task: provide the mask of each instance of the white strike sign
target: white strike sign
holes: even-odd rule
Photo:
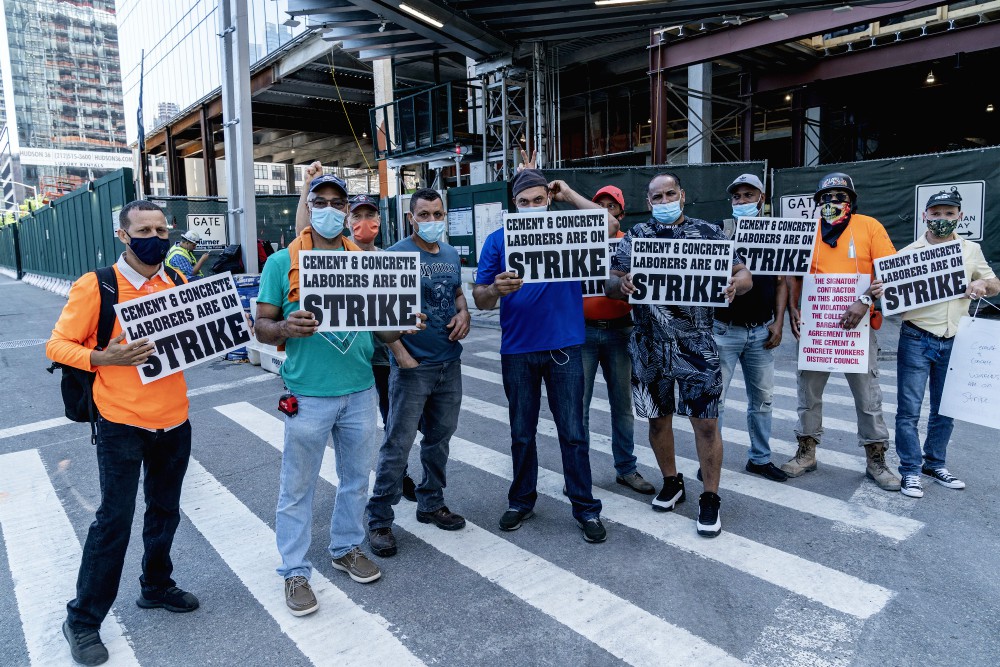
[[[608,213],[602,210],[579,210],[581,211],[504,214],[505,259],[508,270],[514,271],[527,283],[574,281],[593,279],[606,280],[609,274],[608,235]]]
[[[197,245],[197,250],[212,250],[225,248],[228,244],[228,229],[225,215],[187,215],[187,221],[188,229],[197,232],[201,235],[201,239]]]
[[[583,292],[583,297],[605,296],[605,280],[601,279],[590,279],[582,282]],[[622,238],[613,238],[609,240],[609,257],[612,257],[617,251],[618,246]]]
[[[939,412],[943,415],[1000,430],[1000,322],[978,318],[963,317],[960,321],[952,349]]]
[[[319,323],[318,332],[377,331],[394,331],[413,328],[419,323],[421,292],[420,265],[420,252],[337,252],[312,250],[299,252],[300,300],[303,309],[311,312]]]
[[[732,273],[733,242],[717,240],[635,238],[631,242],[631,280],[637,290],[628,298],[631,304],[725,307],[729,305],[724,293]]]
[[[146,338],[155,345],[155,350],[144,365],[137,368],[142,383],[146,384],[181,371],[241,347],[251,340],[251,335],[246,323],[244,311],[230,272],[221,274],[116,304],[115,311],[129,343]]]
[[[753,275],[804,275],[809,272],[819,222],[815,219],[750,217],[738,219],[735,235],[736,252],[746,260],[747,267]]]
[[[926,230],[926,226],[923,220],[923,215],[927,202],[931,196],[942,191],[949,192],[957,190],[962,199],[962,216],[955,233],[966,240],[979,241],[983,239],[983,229],[985,198],[985,181],[975,181],[929,184],[922,184],[915,187],[915,218],[914,239],[920,238]]]
[[[813,194],[806,195],[787,195],[780,197],[779,202],[780,213],[783,218],[805,218],[815,220],[819,218],[819,206],[815,203]]]
[[[891,315],[933,304],[962,297],[967,289],[961,240],[950,242],[932,245],[874,260],[875,273],[884,284],[884,293],[882,297],[883,315]]]
[[[840,321],[843,314],[870,285],[870,277],[859,274],[808,274],[803,277],[798,365],[800,370],[854,373],[863,373],[869,371],[869,341],[870,313],[866,313],[857,327],[849,331],[841,328]]]

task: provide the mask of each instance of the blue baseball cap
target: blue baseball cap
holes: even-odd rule
[[[354,212],[358,207],[367,206],[374,208],[378,213],[379,209],[379,201],[375,198],[367,194],[359,194],[350,198],[350,204],[349,211]]]
[[[345,181],[334,175],[330,174],[325,174],[311,181],[309,191],[311,193],[321,186],[329,184],[339,188],[346,197],[347,193],[347,187]]]

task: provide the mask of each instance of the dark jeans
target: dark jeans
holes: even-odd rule
[[[99,628],[117,595],[133,520],[140,470],[144,473],[143,487],[146,505],[142,537],[144,546],[140,584],[143,594],[151,598],[175,584],[171,577],[173,567],[170,555],[171,546],[180,519],[179,502],[183,478],[187,468],[191,446],[191,428],[189,422],[168,431],[154,432],[112,422],[99,418],[96,448],[102,502],[87,535],[77,582],[76,598],[67,604],[70,626]]]
[[[548,404],[557,428],[568,495],[571,501],[573,516],[579,521],[599,517],[602,507],[600,501],[593,498],[588,442],[583,427],[583,393],[584,385],[581,345],[549,351],[501,355],[503,382],[508,401],[511,426],[511,446],[514,477],[508,495],[510,508],[523,511],[532,509],[537,499],[537,472],[538,466],[536,438],[541,399],[541,387],[544,380],[548,396]]]
[[[934,470],[946,467],[946,451],[954,426],[953,418],[938,413],[951,354],[954,338],[941,338],[907,324],[900,327],[897,360],[897,378],[896,449],[900,460],[899,471],[901,475],[919,475],[923,466]],[[929,383],[930,408],[922,456],[918,429],[918,425],[923,399]]]
[[[389,389],[390,369],[390,365],[373,365],[372,368],[379,401],[379,409],[384,426],[388,424],[388,416],[390,400]]]
[[[423,436],[421,442],[420,457],[423,470],[423,479],[416,489],[418,511],[433,512],[444,506],[443,490],[446,485],[446,469],[450,440],[457,428],[462,396],[461,360],[456,360],[442,364],[420,365],[410,370],[392,366],[390,381],[390,407],[385,439],[379,453],[373,492],[367,508],[369,515],[369,528],[373,530],[391,526],[394,518],[392,506],[398,503],[402,494],[402,481],[410,451],[421,423]]]

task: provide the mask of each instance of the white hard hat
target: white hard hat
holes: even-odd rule
[[[200,234],[196,231],[192,230],[188,230],[181,235],[182,239],[189,242],[196,243],[200,242],[201,238]]]

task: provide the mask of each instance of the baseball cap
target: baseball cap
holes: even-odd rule
[[[928,199],[925,210],[937,205],[945,205],[961,207],[962,198],[956,187],[949,191],[941,191],[933,195]]]
[[[192,230],[188,230],[181,234],[181,238],[189,242],[196,243],[200,242],[201,238],[200,234],[196,231]]]
[[[328,184],[334,185],[342,191],[346,196],[347,192],[346,182],[333,174],[327,174],[316,178],[311,181],[309,191],[311,193],[321,186]]]
[[[763,193],[764,191],[764,186],[760,178],[752,174],[741,174],[728,186],[727,191],[730,195],[740,185],[747,185],[756,189]]]
[[[377,211],[379,210],[379,201],[370,195],[364,194],[360,194],[350,198],[349,212],[353,212],[358,208],[364,206],[369,206],[373,208]]]
[[[514,176],[512,183],[512,191],[514,198],[521,192],[527,189],[540,186],[547,187],[548,183],[542,171],[538,169],[523,169]]]
[[[596,192],[592,199],[592,201],[596,202],[598,198],[604,195],[610,196],[615,201],[619,204],[623,211],[625,210],[624,196],[620,188],[611,185],[603,187]]]

